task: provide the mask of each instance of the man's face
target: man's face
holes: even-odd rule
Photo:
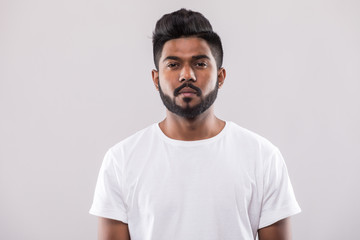
[[[159,71],[153,70],[153,80],[159,91],[162,101],[169,111],[183,117],[192,119],[204,112],[212,106],[217,96],[218,87],[222,85],[225,77],[225,70],[222,68],[218,70],[216,62],[206,41],[200,38],[192,37],[187,38],[181,38],[170,40],[164,44],[161,57],[159,61]]]

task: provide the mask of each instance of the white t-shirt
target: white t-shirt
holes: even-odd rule
[[[232,122],[227,121],[223,130],[217,135],[211,138],[197,141],[184,141],[171,139],[162,132],[158,124],[154,124],[136,133],[112,147],[106,154],[98,177],[93,204],[89,212],[94,215],[121,221],[128,224],[131,240],[248,240],[255,239],[258,230],[301,211],[294,194],[288,175],[287,169],[281,154],[277,148],[264,138],[241,127]]]

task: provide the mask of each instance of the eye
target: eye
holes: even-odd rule
[[[179,66],[179,64],[177,63],[171,62],[166,65],[168,68],[175,68]]]
[[[198,67],[202,68],[206,68],[207,67],[207,63],[205,62],[197,62],[195,65]]]

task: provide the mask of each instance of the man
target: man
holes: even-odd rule
[[[223,52],[220,38],[213,30],[208,20],[199,13],[182,9],[165,15],[157,22],[153,37],[154,60],[156,69],[152,71],[153,81],[167,110],[165,119],[159,123],[140,131],[112,147],[106,154],[99,175],[93,204],[90,213],[99,216],[99,239],[106,240],[158,240],[243,240],[256,239],[257,234],[260,240],[285,240],[291,239],[289,217],[301,211],[296,201],[283,159],[278,149],[265,139],[229,121],[222,121],[214,115],[214,103],[218,90],[224,83],[226,72],[222,65]]]

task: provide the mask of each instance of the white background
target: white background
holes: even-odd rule
[[[285,158],[296,195],[303,212],[292,218],[294,239],[320,240],[357,239],[359,209],[360,155],[360,1],[343,0],[205,1],[131,1],[66,0],[60,1],[36,0],[0,0],[0,240],[33,240],[96,239],[96,217],[88,214],[100,165],[106,150],[122,139],[164,117],[164,108],[151,80],[151,71],[153,67],[151,37],[156,21],[164,14],[183,7],[202,12],[211,22],[215,31],[221,36],[225,50],[224,65],[227,70],[227,78],[216,103],[216,113],[221,118],[230,120],[267,138],[280,148]]]

